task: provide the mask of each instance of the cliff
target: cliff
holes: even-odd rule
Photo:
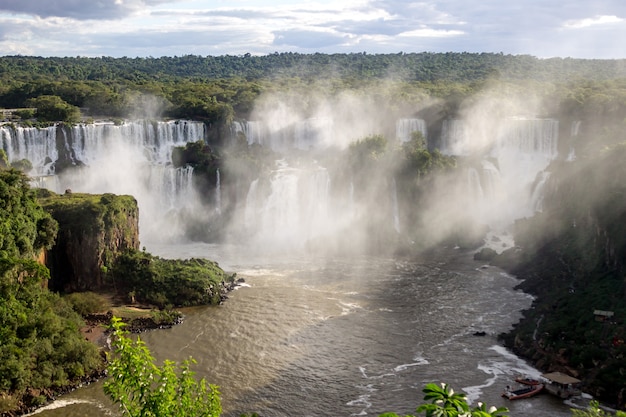
[[[118,255],[126,250],[139,248],[138,221],[138,208],[136,200],[130,196],[118,196],[110,194],[97,195],[72,193],[69,189],[65,194],[61,195],[44,190],[39,190],[39,202],[53,217],[59,224],[59,233],[55,244],[48,252],[46,266],[50,269],[51,279],[48,285],[51,290],[67,292],[88,290],[93,291],[104,289],[107,285],[104,278],[106,271],[113,263]]]
[[[506,345],[522,356],[532,360],[538,368],[545,371],[557,370],[566,372],[583,380],[585,391],[605,402],[622,409],[626,408],[626,288],[625,269],[626,257],[626,167],[623,163],[626,157],[626,147],[618,146],[594,159],[572,163],[558,163],[552,166],[552,175],[544,204],[544,211],[531,218],[516,223],[515,241],[518,246],[495,259],[495,263],[505,267],[524,280],[519,288],[536,296],[532,307],[510,333],[503,336]],[[613,313],[610,317],[599,315],[598,311]]]

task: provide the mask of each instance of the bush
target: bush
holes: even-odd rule
[[[91,292],[77,292],[69,294],[64,297],[70,304],[75,311],[82,316],[85,316],[91,314],[103,312],[107,310],[109,306],[108,300],[102,295]]]

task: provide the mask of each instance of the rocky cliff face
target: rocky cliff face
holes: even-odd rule
[[[626,169],[623,162],[626,157],[626,147],[617,147],[595,160],[555,167],[549,193],[546,197],[544,211],[533,218],[518,222],[515,240],[518,247],[509,252],[515,252],[518,264],[510,270],[525,281],[519,287],[536,296],[533,306],[512,332],[504,336],[505,343],[517,353],[532,360],[540,369],[545,371],[560,370],[581,378],[585,385],[585,391],[610,404],[622,409],[626,409],[626,389],[623,384],[626,373],[626,287],[625,269],[626,261]],[[597,315],[596,311],[608,311],[614,314],[608,319]]]
[[[68,292],[75,291],[97,291],[107,287],[104,277],[106,271],[120,253],[127,249],[139,249],[138,220],[138,208],[136,200],[131,196],[76,194],[68,190],[63,196],[42,190],[40,200],[43,207],[50,212],[59,225],[59,231],[56,243],[48,253],[46,263],[51,273],[51,279],[48,285],[51,290]]]

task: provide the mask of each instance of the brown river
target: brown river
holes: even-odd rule
[[[185,322],[170,329],[142,333],[141,337],[158,360],[169,359],[179,361],[192,357],[198,362],[193,368],[199,376],[220,387],[224,417],[256,412],[263,417],[374,416],[390,410],[400,414],[414,413],[423,398],[421,390],[428,382],[444,382],[467,395],[470,402],[509,407],[509,416],[561,417],[572,416],[568,406],[547,394],[512,402],[500,396],[504,388],[519,374],[535,376],[540,373],[501,346],[496,335],[510,329],[533,299],[514,288],[518,280],[496,268],[486,266],[472,260],[471,254],[453,250],[433,255],[420,261],[358,256],[348,257],[282,256],[256,253],[252,250],[224,245],[186,244],[182,245],[154,245],[147,248],[153,254],[170,258],[205,257],[217,261],[226,270],[244,278],[246,283],[230,294],[228,300],[220,306],[184,309]],[[119,416],[117,409],[103,394],[101,382],[78,389],[34,413],[38,417]]]

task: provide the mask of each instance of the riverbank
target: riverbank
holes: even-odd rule
[[[121,318],[127,325],[127,330],[132,333],[140,333],[153,330],[166,329],[179,325],[184,321],[184,314],[177,310],[159,310],[150,306],[135,304],[123,304],[109,294],[101,294],[112,304],[107,307],[108,311],[100,313],[91,313],[83,316],[84,324],[79,330],[83,338],[97,346],[101,350],[102,365],[97,371],[69,383],[61,387],[41,389],[27,389],[25,395],[16,403],[11,411],[0,413],[0,417],[16,417],[33,413],[55,401],[60,397],[70,393],[79,388],[85,387],[106,377],[106,352],[110,347],[108,327],[113,316]],[[245,284],[244,278],[239,278],[231,283],[223,283],[220,289],[221,304],[228,299],[228,293]],[[3,398],[0,393],[0,402]]]
[[[605,272],[590,272],[577,280],[559,257],[558,245],[548,245],[530,256],[521,249],[512,249],[495,258],[492,263],[506,270],[522,280],[516,288],[534,296],[532,307],[522,312],[522,318],[509,332],[499,335],[505,346],[517,355],[526,359],[542,372],[562,372],[582,380],[583,390],[611,408],[626,410],[626,390],[624,386],[622,373],[626,366],[626,346],[623,342],[626,326],[621,318],[603,321],[594,316],[594,311],[619,293],[619,278]]]

